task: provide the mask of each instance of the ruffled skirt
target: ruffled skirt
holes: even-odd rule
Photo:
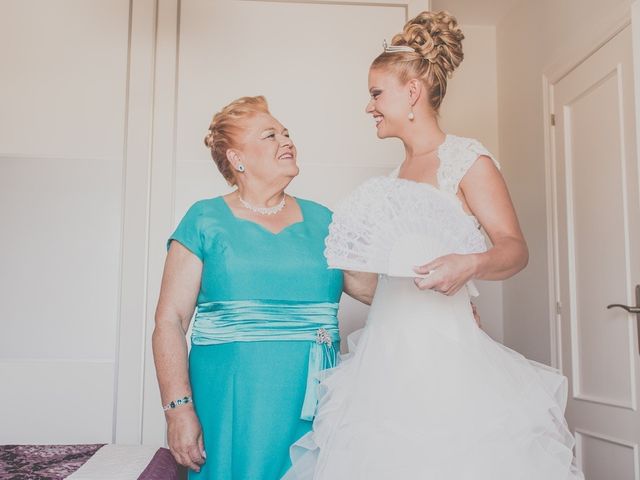
[[[292,467],[283,478],[287,480],[330,479],[528,480],[578,480],[584,477],[573,465],[573,440],[564,418],[567,390],[567,380],[555,370],[528,360],[491,339],[475,325],[467,293],[463,290],[451,298],[431,291],[419,291],[411,280],[381,276],[366,328],[354,333],[349,339],[350,352],[337,367],[325,373],[321,386],[321,398],[312,430],[291,447]]]

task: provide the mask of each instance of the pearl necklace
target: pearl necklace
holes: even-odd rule
[[[253,212],[262,215],[273,215],[278,213],[284,208],[286,204],[285,200],[287,195],[283,194],[282,200],[276,205],[272,207],[257,207],[252,205],[246,201],[239,195],[238,197],[243,206]]]

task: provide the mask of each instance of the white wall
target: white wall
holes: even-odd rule
[[[570,61],[574,52],[583,52],[586,45],[595,44],[611,25],[628,12],[630,0],[567,0],[560,2],[554,0],[522,1],[504,17],[497,27],[497,47],[500,150],[505,174],[530,250],[530,262],[526,270],[504,283],[504,339],[506,344],[530,358],[547,363],[552,359],[550,332],[549,279],[545,190],[545,157],[542,77],[545,70],[555,64]]]
[[[464,59],[459,69],[455,72],[449,84],[448,89],[441,111],[441,125],[446,132],[478,139],[496,156],[503,165],[513,160],[501,154],[498,138],[497,70],[496,57],[496,32],[493,26],[483,26],[461,25],[465,38],[463,42]],[[480,293],[477,302],[484,330],[499,342],[503,340],[502,282],[477,282]]]

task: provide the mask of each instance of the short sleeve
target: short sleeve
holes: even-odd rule
[[[458,190],[460,182],[464,176],[480,156],[487,156],[492,160],[496,168],[500,169],[500,165],[496,158],[478,141],[474,139],[467,138],[450,135],[444,145],[440,150],[439,153],[441,163],[437,173],[439,186],[443,190],[455,194]]]
[[[177,241],[198,257],[202,261],[204,261],[203,244],[201,231],[202,215],[202,211],[201,204],[198,202],[191,206],[182,219],[173,233],[169,238],[167,242],[167,251],[170,245],[173,240]]]

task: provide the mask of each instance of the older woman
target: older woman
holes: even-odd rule
[[[269,112],[264,97],[242,97],[215,114],[205,141],[222,176],[238,189],[229,195],[198,201],[188,211],[169,240],[169,247],[157,310],[153,344],[156,367],[168,425],[168,443],[178,463],[190,467],[190,479],[279,479],[289,466],[288,450],[291,443],[309,430],[316,406],[316,376],[319,371],[335,364],[339,338],[336,314],[343,286],[343,274],[338,270],[329,270],[322,252],[331,217],[330,210],[316,203],[286,195],[285,189],[298,172],[296,149],[287,130]],[[348,293],[364,301],[370,299],[376,277],[346,277],[344,283]],[[196,313],[192,333],[192,346],[188,362],[185,335],[195,308]]]

